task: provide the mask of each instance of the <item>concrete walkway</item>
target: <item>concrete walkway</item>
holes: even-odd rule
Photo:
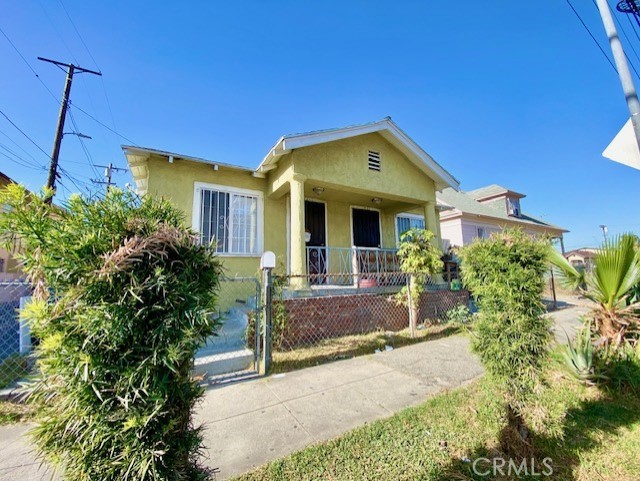
[[[454,336],[367,356],[336,362],[289,373],[222,386],[208,390],[196,415],[196,422],[206,424],[205,437],[207,464],[220,470],[218,479],[225,479],[301,449],[313,443],[333,438],[353,428],[390,415],[404,408],[419,404],[428,397],[447,389],[463,385],[483,374],[478,359],[469,352],[469,339],[463,336]],[[23,424],[0,428],[0,481],[50,479],[50,474],[36,463],[24,435],[29,426]],[[578,316],[587,308],[569,305],[553,313],[559,325],[558,338],[564,340],[563,329],[574,329]]]

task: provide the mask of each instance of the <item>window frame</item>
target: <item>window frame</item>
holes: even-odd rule
[[[264,196],[263,192],[255,190],[240,188],[224,185],[201,182],[194,182],[192,216],[192,229],[199,234],[201,234],[201,194],[202,190],[210,190],[231,195],[242,195],[255,197],[257,201],[256,238],[256,252],[252,253],[228,252],[216,252],[216,255],[222,257],[261,257],[264,247]],[[232,232],[232,226],[230,226],[228,231]]]
[[[394,225],[396,245],[399,245],[400,241],[400,234],[398,228],[398,218],[403,217],[411,219],[415,219],[422,220],[424,224],[424,229],[426,229],[427,224],[424,215],[402,212],[404,213],[399,213],[394,216]]]

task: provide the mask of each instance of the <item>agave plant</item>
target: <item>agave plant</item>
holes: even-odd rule
[[[594,269],[589,273],[578,271],[559,253],[553,248],[550,258],[552,263],[560,270],[561,278],[567,286],[577,289],[586,297],[598,304],[593,316],[595,330],[599,335],[602,344],[618,346],[629,336],[637,334],[639,323],[637,290],[640,283],[640,250],[637,245],[637,237],[626,234],[605,242],[596,254]]]
[[[597,379],[605,377],[595,372],[594,357],[594,347],[591,338],[591,322],[587,320],[573,341],[567,335],[567,343],[562,352],[564,360],[571,372],[576,378],[585,383],[590,385],[594,384]]]

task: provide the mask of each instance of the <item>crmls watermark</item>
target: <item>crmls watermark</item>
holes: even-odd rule
[[[483,476],[508,476],[512,477],[531,476],[537,476],[544,477],[553,475],[553,460],[550,458],[545,458],[541,461],[534,458],[524,459],[517,461],[512,459],[494,458],[496,459],[478,458],[473,461],[472,466],[473,471],[476,475]]]

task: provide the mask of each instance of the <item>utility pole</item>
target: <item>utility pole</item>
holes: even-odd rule
[[[48,176],[47,187],[53,189],[55,195],[55,186],[57,175],[59,155],[63,136],[67,110],[69,105],[69,100],[74,73],[77,71],[80,73],[89,73],[100,76],[103,75],[101,73],[80,67],[70,63],[69,64],[41,57],[38,57],[38,60],[54,64],[58,66],[67,68],[67,73],[56,131],[51,157],[51,161]],[[53,195],[45,201],[51,204]]]
[[[605,244],[607,241],[607,237],[608,229],[606,225],[601,225],[598,227],[600,227],[602,231],[603,237]]]
[[[607,0],[596,0],[596,1],[610,45],[630,114],[632,123],[639,149],[640,149],[640,104],[622,45],[619,38]],[[635,3],[635,0],[630,1]]]
[[[126,169],[115,167],[110,162],[107,166],[95,165],[95,167],[100,167],[105,169],[104,174],[107,181],[102,181],[95,179],[92,181],[97,184],[102,184],[106,185],[106,189],[108,193],[111,186],[116,184],[112,183],[112,175],[114,171],[118,172],[122,172],[126,171]]]

